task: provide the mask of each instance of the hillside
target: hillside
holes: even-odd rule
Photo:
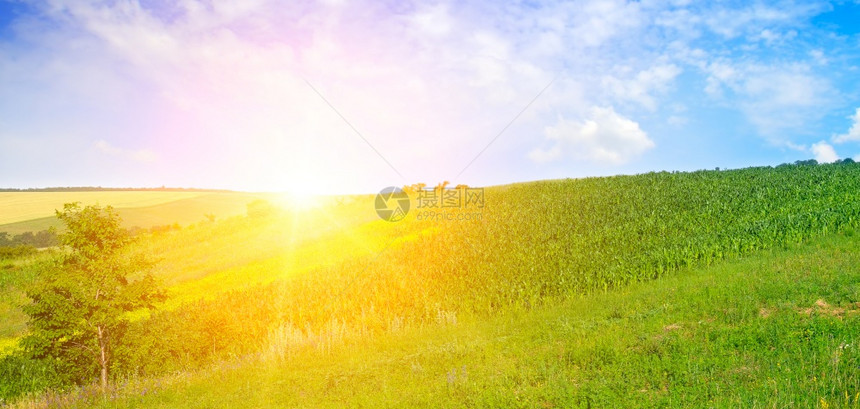
[[[185,225],[206,220],[204,215],[210,214],[220,218],[244,214],[248,203],[257,199],[278,200],[277,195],[264,193],[191,191],[126,190],[119,191],[100,191],[0,192],[0,232],[18,234],[30,231],[34,232],[60,226],[54,215],[55,210],[61,210],[64,204],[77,201],[85,205],[98,204],[104,206],[110,205],[118,209],[127,227],[149,228],[155,226],[178,224]]]
[[[371,392],[383,393],[392,405],[446,401],[452,406],[604,405],[701,403],[723,396],[743,402],[788,402],[764,389],[740,396],[742,387],[780,374],[770,364],[796,358],[806,373],[821,380],[822,396],[802,392],[807,386],[790,377],[783,390],[805,403],[860,392],[855,375],[839,370],[818,375],[837,338],[851,345],[857,330],[839,324],[853,322],[857,294],[854,232],[860,224],[860,164],[809,165],[546,181],[485,188],[481,206],[426,209],[415,206],[404,221],[393,223],[378,219],[370,197],[355,197],[300,211],[276,212],[198,224],[180,230],[143,236],[132,251],[156,258],[154,272],[168,287],[171,297],[158,311],[142,312],[131,322],[113,370],[118,386],[127,378],[150,379],[168,390],[142,399],[156,406],[185,399],[227,405],[234,398],[264,399],[262,392],[281,384],[284,392],[260,406],[287,404],[306,398],[316,406],[370,403]],[[23,317],[14,307],[24,285],[51,263],[50,253],[10,262],[0,296],[8,340],[23,334]],[[4,397],[68,383],[62,376],[12,350],[0,367],[10,378],[0,389]],[[637,400],[628,388],[644,389],[649,400]],[[365,350],[374,360],[361,362],[355,350]],[[800,355],[767,355],[783,347]],[[809,309],[812,321],[804,321],[796,309]],[[751,321],[762,310],[771,320]],[[810,343],[792,344],[799,333]],[[737,366],[756,358],[759,366]],[[170,382],[165,373],[185,374]],[[136,397],[128,397],[127,406],[139,403]],[[397,401],[405,393],[416,401]],[[716,378],[727,383],[705,386]],[[706,361],[688,360],[689,353]]]
[[[517,309],[483,319],[443,320],[420,328],[401,329],[371,340],[349,338],[331,349],[307,348],[296,352],[289,344],[274,343],[256,355],[226,361],[202,370],[130,382],[112,398],[91,397],[84,392],[63,396],[68,407],[138,408],[179,408],[382,407],[605,407],[650,408],[727,407],[860,408],[860,343],[860,241],[856,235],[830,235],[786,250],[763,251],[742,259],[718,263],[710,267],[686,269],[675,275],[609,292],[553,301],[532,309]]]

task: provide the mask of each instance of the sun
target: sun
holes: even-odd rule
[[[320,203],[319,197],[315,194],[307,192],[283,192],[281,195],[285,205],[291,209],[301,211],[308,210],[319,207]]]
[[[310,181],[296,181],[298,182],[292,183],[280,192],[279,197],[279,204],[288,209],[299,211],[303,211],[318,208],[321,204],[320,196],[315,184]]]

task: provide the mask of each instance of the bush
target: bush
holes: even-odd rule
[[[0,407],[16,398],[32,393],[37,393],[49,389],[56,389],[68,384],[68,380],[48,361],[31,359],[18,352],[0,358]]]
[[[11,259],[28,256],[36,253],[37,252],[36,248],[30,245],[17,245],[10,247],[0,247],[0,259]]]

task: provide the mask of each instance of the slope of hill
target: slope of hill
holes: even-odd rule
[[[421,328],[407,328],[372,339],[350,338],[329,349],[275,342],[256,355],[224,361],[210,368],[130,382],[106,398],[86,390],[55,397],[55,402],[74,407],[134,408],[329,407],[620,407],[632,408],[709,407],[860,408],[860,267],[860,240],[854,235],[830,235],[790,249],[769,251],[703,268],[686,269],[673,276],[609,292],[553,301],[532,309],[518,309],[484,319],[452,321],[444,319]]]
[[[307,380],[307,388],[294,392],[328,405],[317,386],[342,399],[356,387],[356,404],[366,403],[358,378],[391,396],[414,390],[418,404],[438,399],[441,387],[427,378],[460,356],[467,367],[446,368],[444,390],[453,406],[495,405],[531,406],[536,403],[587,405],[591,402],[626,402],[628,385],[640,386],[658,403],[679,404],[690,395],[694,405],[744,385],[733,381],[713,389],[692,387],[735,372],[745,380],[749,371],[734,365],[749,358],[744,349],[773,335],[786,348],[806,348],[798,356],[805,368],[821,369],[821,357],[832,353],[818,334],[836,334],[852,343],[856,333],[823,321],[790,321],[795,307],[836,314],[847,323],[860,299],[850,261],[837,261],[853,254],[854,232],[860,224],[860,164],[838,164],[681,173],[655,173],[633,176],[546,181],[487,188],[480,207],[416,208],[403,222],[391,223],[377,219],[369,197],[303,212],[277,213],[230,219],[147,237],[134,250],[161,258],[155,272],[171,287],[173,298],[160,311],[133,321],[114,368],[118,383],[126,377],[161,379],[165,372],[182,372],[223,362],[239,366],[233,358],[270,355],[322,362],[319,367],[293,362],[291,369],[308,369],[308,377],[295,375],[287,386]],[[782,285],[759,293],[764,315],[779,317],[748,328],[741,338],[724,336],[737,325],[746,326],[751,309],[731,309],[748,301],[741,289],[761,265],[725,271],[722,263],[823,237],[840,237],[812,259],[824,269],[810,277],[800,299],[767,298],[790,288]],[[367,348],[372,357],[389,354],[388,343],[423,358],[408,362],[415,372],[375,376],[355,367],[357,358],[340,347]],[[436,354],[420,349],[450,331],[475,334],[478,345],[524,345],[520,356],[509,360],[479,349],[477,355],[456,345],[442,344]],[[718,296],[687,292],[679,298],[660,283],[692,268],[702,270]],[[208,376],[193,371],[202,380],[186,379],[191,392],[167,392],[183,397],[230,400],[203,385],[210,381],[237,395],[228,372]],[[834,389],[849,394],[858,392],[850,375],[829,373],[823,385],[832,389],[822,399],[834,400]],[[762,280],[778,280],[781,271],[798,283],[811,262],[796,270],[762,271]],[[583,304],[598,310],[610,308],[609,324],[595,324]],[[259,362],[271,377],[285,376],[271,356]],[[518,375],[517,362],[528,360],[528,348],[535,348],[539,358]],[[778,376],[775,369],[760,363],[751,379]],[[239,380],[267,387],[267,379],[243,371]],[[604,365],[612,367],[605,385],[591,381]],[[790,344],[788,337],[799,332],[815,340],[810,344]],[[571,330],[561,333],[540,323],[543,316]],[[712,362],[683,361],[688,352],[711,357]],[[766,399],[760,390],[748,401],[736,394],[743,404]],[[638,317],[649,326],[638,328],[624,317]],[[642,375],[625,384],[624,370]],[[807,384],[780,384],[793,393]],[[565,337],[581,338],[585,344],[565,344]],[[674,304],[687,305],[689,316],[672,308]],[[624,325],[632,325],[633,340],[624,335]],[[673,301],[661,304],[650,297],[661,295]],[[685,368],[696,376],[684,378],[677,369]],[[344,374],[342,378],[319,375],[325,371]],[[625,301],[636,287],[645,292]],[[396,333],[418,334],[398,341]],[[570,311],[569,315],[553,316],[552,311]],[[291,402],[287,395],[272,403]],[[828,264],[822,254],[830,254],[834,261]],[[696,375],[707,363],[709,372]],[[651,376],[654,384],[639,385]]]

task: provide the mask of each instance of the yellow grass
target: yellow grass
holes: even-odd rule
[[[14,348],[18,345],[19,337],[7,337],[3,338],[0,338],[0,357],[4,356],[12,352]]]

